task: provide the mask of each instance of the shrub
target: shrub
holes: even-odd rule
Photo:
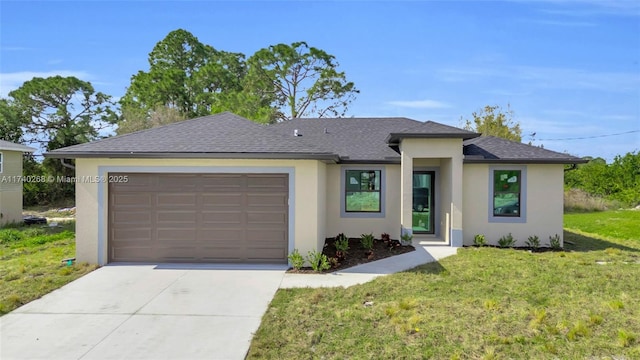
[[[387,242],[391,241],[390,240],[390,235],[387,233],[382,233],[381,236],[381,240]]]
[[[373,234],[362,234],[361,236],[361,240],[360,240],[362,247],[366,250],[372,250],[373,248],[374,242],[374,238]]]
[[[550,243],[550,247],[555,250],[559,250],[562,249],[560,238],[558,234],[556,234],[552,237],[553,236],[549,236]]]
[[[23,235],[20,231],[13,229],[2,229],[4,230],[0,230],[0,244],[8,244],[17,242],[23,239]]]
[[[319,272],[330,269],[331,265],[327,256],[314,250],[308,252],[307,260],[311,265],[312,269],[317,272]]]
[[[303,266],[305,261],[303,257],[299,252],[298,249],[294,249],[292,253],[290,254],[289,254],[288,258],[293,268],[297,270],[301,269]]]
[[[503,236],[498,240],[498,243],[499,247],[503,248],[512,247],[515,245],[516,241],[513,237],[511,233],[507,234],[509,235]]]
[[[347,254],[347,250],[349,250],[349,244],[348,239],[345,235],[341,233],[335,239],[334,246],[335,244],[336,250],[336,257],[340,258],[344,258]]]
[[[481,234],[476,234],[474,237],[474,245],[479,246],[485,246],[486,244],[486,240],[485,235]]]
[[[534,236],[529,236],[525,243],[529,247],[536,249],[540,247],[540,241],[538,236],[536,235],[532,235]]]

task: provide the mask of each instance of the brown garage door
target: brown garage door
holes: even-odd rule
[[[126,175],[128,181],[109,183],[109,237],[108,242],[109,262],[233,262],[286,263],[288,236],[288,174],[158,174],[138,173],[116,174],[120,179]]]

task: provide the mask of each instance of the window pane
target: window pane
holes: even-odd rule
[[[494,215],[499,216],[520,216],[520,201],[518,193],[502,193],[500,194],[494,194]]]
[[[361,186],[360,184],[361,182],[361,171],[355,171],[349,170],[347,171],[346,172],[346,190],[349,191],[354,191],[360,190]]]
[[[494,173],[494,193],[505,192],[513,192],[520,193],[520,179],[521,175],[519,170],[508,171],[504,170],[495,170]]]
[[[380,212],[380,192],[346,192],[346,212]]]

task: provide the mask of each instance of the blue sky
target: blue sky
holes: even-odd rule
[[[229,2],[217,1],[2,1],[0,5],[0,97],[34,76],[71,75],[91,82],[96,89],[118,98],[124,94],[133,74],[140,70],[148,70],[147,57],[153,46],[171,31],[180,28],[190,31],[202,42],[221,50],[241,52],[249,56],[259,49],[273,44],[305,41],[334,55],[347,75],[361,92],[349,111],[353,116],[403,116],[419,120],[432,120],[459,127],[462,118],[486,105],[510,105],[527,141],[530,133],[536,132],[535,143],[549,149],[581,156],[600,156],[610,160],[616,155],[640,149],[640,2],[635,0],[448,1],[340,1],[326,2],[292,1]],[[632,131],[624,135],[597,137]]]

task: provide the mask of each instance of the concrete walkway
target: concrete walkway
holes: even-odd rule
[[[375,261],[332,273],[326,274],[297,274],[285,273],[280,288],[303,288],[308,287],[312,288],[325,287],[347,287],[368,282],[380,276],[407,270],[423,264],[439,260],[443,258],[457,253],[457,248],[453,248],[448,246],[416,246],[416,250],[412,252]]]

